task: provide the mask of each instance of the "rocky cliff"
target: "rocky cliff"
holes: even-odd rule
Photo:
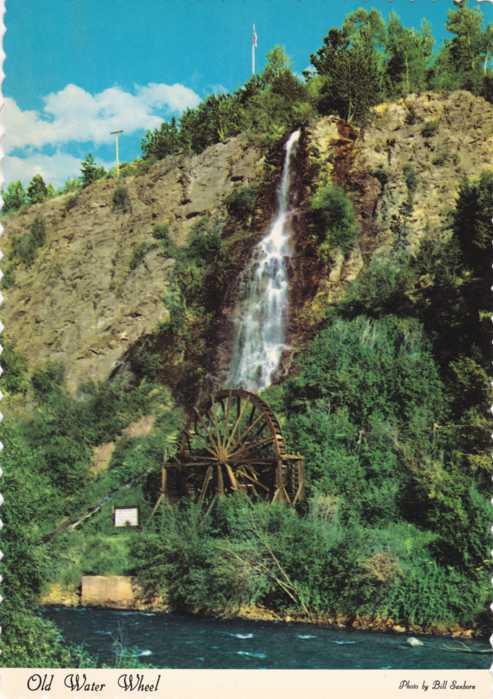
[[[24,235],[38,215],[45,220],[47,240],[31,266],[15,264],[15,281],[7,293],[4,317],[8,337],[34,368],[45,363],[48,359],[62,361],[65,366],[68,386],[73,392],[82,381],[106,379],[129,348],[142,336],[153,331],[168,315],[163,298],[173,260],[163,257],[151,234],[155,224],[168,224],[173,241],[179,246],[185,244],[192,222],[205,214],[224,212],[224,199],[239,182],[246,183],[260,176],[262,164],[258,150],[239,138],[213,146],[198,156],[166,159],[152,166],[143,174],[126,177],[124,183],[130,200],[126,211],[115,209],[113,202],[114,180],[99,181],[83,190],[78,196],[65,195],[31,207],[5,220],[4,252],[9,255],[14,237]]]
[[[84,380],[105,380],[143,337],[150,335],[170,316],[163,299],[174,260],[163,255],[151,234],[156,224],[167,224],[174,244],[185,246],[192,224],[205,214],[227,218],[225,198],[237,187],[254,183],[260,185],[256,206],[264,209],[245,233],[240,227],[235,235],[244,237],[243,253],[252,247],[266,221],[277,174],[266,154],[241,136],[213,146],[197,156],[167,158],[122,181],[129,195],[125,208],[114,206],[115,180],[98,181],[75,196],[67,194],[3,218],[6,232],[2,246],[14,273],[6,294],[3,318],[8,338],[33,369],[55,359],[65,364],[67,384],[73,393]],[[321,118],[304,130],[296,186],[296,251],[292,272],[292,336],[299,339],[320,321],[328,303],[340,296],[346,285],[375,254],[383,253],[403,238],[413,251],[424,237],[443,234],[462,179],[474,177],[493,164],[493,105],[464,91],[445,96],[428,93],[377,106],[370,124],[359,132],[334,117]],[[346,190],[354,203],[361,226],[360,237],[349,255],[333,249],[328,264],[315,258],[309,244],[309,199],[318,183],[328,176]],[[13,259],[12,247],[16,238],[26,233],[38,215],[45,221],[46,239],[31,266]],[[232,306],[237,283],[234,279],[226,296],[226,305]],[[221,340],[227,332],[223,326]]]

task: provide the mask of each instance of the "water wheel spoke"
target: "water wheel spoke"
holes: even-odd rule
[[[214,458],[209,458],[207,457],[202,460],[190,461],[184,461],[184,465],[185,467],[196,466],[209,466],[214,464],[217,460]]]
[[[218,495],[224,495],[224,482],[223,473],[222,469],[221,464],[217,464],[216,467],[216,491]]]
[[[228,394],[226,404],[226,408],[224,412],[224,421],[226,425],[228,425],[230,410],[231,412],[231,405],[232,403],[230,394]]]
[[[256,476],[256,474],[250,472],[242,468],[237,471],[239,477],[245,478],[255,485],[261,487],[265,492],[269,492],[269,488],[260,481]]]
[[[239,489],[239,485],[233,469],[229,464],[225,463],[224,465],[228,475],[231,484],[231,488],[235,491]]]
[[[209,465],[203,481],[202,486],[199,497],[199,502],[202,503],[205,497],[206,492],[210,482],[212,478],[212,473],[213,469],[212,465]]]
[[[214,427],[214,431],[216,436],[216,445],[219,447],[223,446],[223,440],[220,433],[219,425],[213,412],[213,407],[212,405],[208,412],[209,417],[211,422]],[[213,441],[211,438],[211,442]]]
[[[210,426],[211,422],[210,417],[208,412],[202,415],[194,408],[193,416],[195,433],[199,439],[202,438],[206,444],[212,444],[212,449],[205,447],[210,453],[214,455],[217,453],[218,445],[212,436]],[[205,433],[203,434],[199,431],[198,426],[200,424],[204,427]],[[206,423],[205,417],[208,418]],[[193,451],[191,447],[189,451]]]
[[[255,442],[251,441],[248,442],[235,452],[230,453],[230,459],[241,457],[241,455],[250,453],[254,450],[259,449],[263,449],[267,446],[273,443],[272,437],[269,436]]]
[[[230,446],[234,439],[244,413],[246,403],[242,404],[238,396],[237,403],[237,417],[229,436],[229,437],[225,444],[225,449],[229,450]]]
[[[249,426],[246,430],[239,435],[233,446],[233,453],[238,450],[238,449],[245,441],[247,436],[254,428],[256,424],[264,418],[264,417],[261,413]]]
[[[208,425],[206,435],[206,439],[207,443],[211,445],[211,449],[208,450],[213,454],[217,453],[218,448],[219,450],[220,441],[217,436],[217,426],[215,425],[211,415],[208,410],[206,414]],[[213,433],[213,428],[216,433],[216,437]]]
[[[253,417],[257,411],[257,408],[255,404],[254,405],[253,403],[252,408],[248,421],[249,426],[252,423]]]

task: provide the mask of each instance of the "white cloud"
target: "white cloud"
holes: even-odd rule
[[[151,108],[165,108],[175,112],[181,112],[188,108],[197,106],[200,100],[197,94],[189,88],[180,84],[169,85],[160,83],[149,83],[147,86],[139,87],[137,93],[140,99]]]
[[[60,152],[53,155],[49,155],[40,153],[31,155],[25,157],[11,156],[5,156],[2,161],[3,179],[7,182],[14,180],[20,180],[26,183],[36,174],[41,174],[46,181],[58,186],[62,184],[65,179],[79,176],[81,163],[80,159],[66,153]],[[101,163],[107,167],[111,167],[114,163]]]
[[[110,142],[113,138],[109,132],[118,129],[124,129],[127,134],[144,129],[155,128],[162,122],[162,117],[156,113],[156,109],[170,113],[176,113],[197,105],[200,100],[197,94],[189,88],[180,84],[171,85],[151,83],[145,86],[137,86],[134,93],[128,92],[117,87],[111,87],[93,95],[77,85],[69,84],[59,91],[48,95],[43,99],[44,105],[42,111],[21,110],[12,98],[5,98],[2,114],[2,124],[6,132],[4,146],[7,152],[14,148],[22,148],[26,147],[41,148],[47,145],[59,145],[73,141],[83,142],[90,141],[97,145]]]

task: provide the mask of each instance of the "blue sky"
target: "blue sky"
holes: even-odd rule
[[[262,69],[266,52],[276,44],[283,45],[292,59],[294,69],[299,72],[308,66],[310,53],[316,51],[329,27],[340,25],[348,12],[360,6],[378,8],[384,16],[394,9],[406,25],[419,27],[424,15],[430,20],[438,44],[444,39],[446,14],[454,6],[450,0],[244,0],[63,0],[7,0],[5,48],[6,52],[3,121],[7,129],[4,169],[6,178],[27,180],[38,171],[50,181],[60,184],[65,177],[78,175],[79,160],[91,151],[106,165],[112,165],[114,149],[109,131],[119,128],[126,129],[121,141],[121,158],[128,161],[140,155],[139,143],[145,130],[197,103],[213,91],[236,89],[250,76],[251,24],[256,23],[258,38],[257,66]],[[471,6],[481,8],[487,23],[493,22],[493,2],[472,0]]]

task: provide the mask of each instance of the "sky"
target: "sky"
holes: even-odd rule
[[[2,123],[5,129],[3,169],[5,180],[20,179],[26,182],[37,172],[56,185],[79,174],[81,160],[90,152],[108,168],[114,164],[114,140],[109,131],[124,129],[120,144],[120,158],[127,161],[139,157],[141,140],[145,131],[197,104],[209,94],[237,89],[251,75],[251,32],[255,22],[258,39],[257,70],[263,69],[266,54],[275,44],[284,46],[297,73],[308,67],[310,54],[317,50],[329,28],[340,25],[347,13],[359,7],[376,8],[386,17],[393,9],[405,24],[418,29],[425,15],[430,22],[438,45],[446,38],[445,23],[448,10],[454,7],[451,0],[17,0],[7,0],[5,45],[6,56]],[[471,0],[470,7],[481,7],[486,23],[493,23],[493,0]]]

